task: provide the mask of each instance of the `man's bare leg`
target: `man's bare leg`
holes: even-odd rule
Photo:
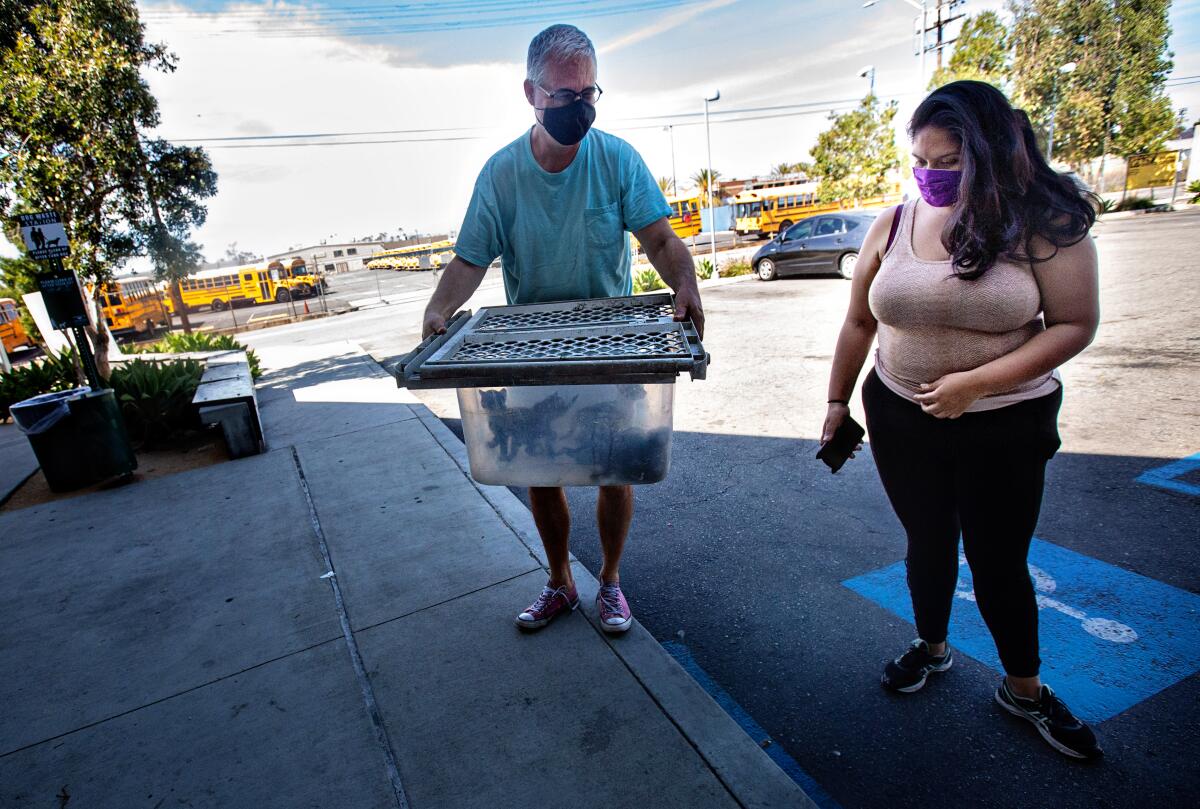
[[[601,584],[619,582],[619,564],[627,538],[633,515],[633,491],[631,486],[601,486],[599,492],[597,506],[597,519],[603,554],[603,563],[600,573]]]
[[[564,489],[555,487],[531,487],[529,490],[532,513],[542,541],[549,565],[549,586],[554,589],[564,586],[574,587],[569,558],[570,515]]]

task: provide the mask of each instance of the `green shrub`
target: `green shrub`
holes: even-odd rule
[[[1117,204],[1114,200],[1107,198],[1100,198],[1097,212],[1100,214],[1104,214],[1112,212],[1117,209]]]
[[[658,290],[665,289],[666,285],[658,274],[656,270],[651,267],[647,267],[636,272],[633,277],[633,288],[635,293],[639,293]]]
[[[255,380],[261,376],[261,367],[255,352],[242,344],[231,335],[218,335],[202,332],[188,334],[173,331],[157,342],[140,349],[137,353],[178,353],[231,350],[245,351],[252,376]]]
[[[710,259],[705,258],[696,263],[695,270],[697,277],[701,280],[708,280],[713,277],[714,265]]]
[[[10,405],[41,394],[73,388],[78,384],[73,350],[69,349],[58,355],[49,352],[42,360],[19,366],[14,366],[10,373],[0,374],[0,420],[8,419]]]
[[[733,277],[747,275],[753,272],[752,268],[748,261],[744,260],[735,260],[728,263],[722,268],[721,273],[722,277]]]
[[[1190,204],[1200,204],[1200,180],[1197,180],[1190,183],[1187,187],[1187,192],[1193,194],[1192,198],[1189,201]]]
[[[1142,210],[1157,207],[1157,203],[1151,198],[1147,197],[1128,197],[1120,202],[1116,207],[1116,211],[1127,211]]]
[[[169,362],[155,362],[135,360],[113,370],[109,380],[123,414],[129,436],[136,446],[153,446],[168,443],[186,433],[200,427],[197,414],[191,403],[203,373],[203,364],[194,360],[181,360]]]

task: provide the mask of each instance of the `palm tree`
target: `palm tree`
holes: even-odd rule
[[[770,177],[779,179],[793,172],[793,167],[791,163],[784,162],[771,167]]]
[[[701,198],[707,204],[710,181],[708,169],[700,169],[690,177],[691,180],[696,187]],[[714,205],[717,204],[720,190],[720,179],[721,175],[719,171],[713,169],[711,179],[712,189],[714,201]]]
[[[658,186],[663,193],[666,194],[671,185],[671,180],[667,177],[658,177],[657,182]]]

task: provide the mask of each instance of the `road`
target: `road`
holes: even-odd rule
[[[895,696],[878,687],[879,671],[915,634],[904,614],[903,533],[882,491],[868,452],[834,477],[814,458],[831,355],[850,287],[838,278],[749,280],[706,290],[707,346],[714,358],[709,380],[677,384],[673,469],[664,483],[636,491],[637,512],[621,571],[635,616],[661,641],[682,642],[698,662],[830,797],[826,804],[848,807],[987,806],[1109,807],[1200,804],[1195,729],[1200,718],[1200,553],[1200,459],[1157,474],[1154,470],[1200,451],[1194,431],[1200,419],[1200,288],[1192,266],[1200,245],[1200,210],[1105,221],[1095,231],[1101,259],[1102,325],[1094,345],[1063,369],[1066,397],[1060,420],[1064,448],[1049,465],[1046,495],[1035,547],[1046,679],[1095,720],[1108,756],[1099,766],[1081,766],[1054,753],[1028,727],[1002,713],[990,698],[1000,675],[971,599],[965,568],[951,636],[959,651],[954,669],[916,695]],[[416,343],[422,300],[244,335],[252,346],[354,339],[380,358],[398,355]],[[569,491],[575,519],[572,550],[595,573],[600,569],[592,490]],[[423,391],[422,397],[451,427],[458,427],[454,395]],[[493,284],[469,304],[500,303],[503,293]],[[1149,471],[1158,484],[1137,481]]]

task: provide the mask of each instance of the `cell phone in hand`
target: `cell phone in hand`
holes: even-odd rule
[[[816,456],[831,468],[831,473],[836,473],[843,465],[865,436],[865,429],[855,421],[848,414],[829,441],[821,447]]]

